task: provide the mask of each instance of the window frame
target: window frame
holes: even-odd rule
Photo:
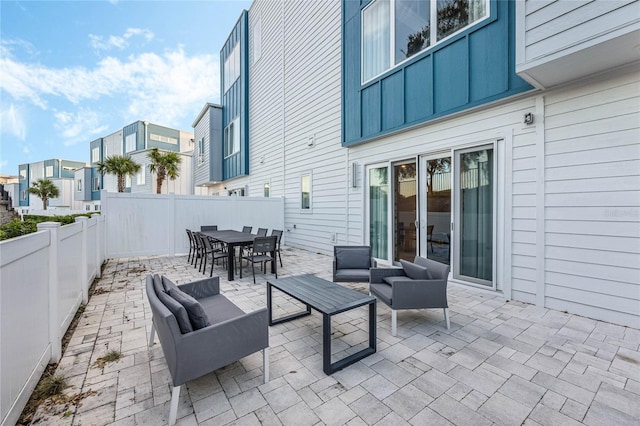
[[[141,165],[140,169],[136,174],[136,185],[138,186],[142,186],[146,185],[146,165],[142,164],[144,165]]]
[[[232,156],[240,152],[240,116],[237,116],[225,127],[223,136],[224,150],[224,157],[227,158]],[[229,138],[229,133],[231,133],[232,139]]]
[[[91,149],[91,161],[92,163],[96,163],[100,161],[100,148],[97,146],[96,146]]]
[[[240,68],[241,68],[240,41],[237,41],[233,48],[232,48],[223,65],[224,78],[223,79],[223,93],[226,93],[235,83],[239,79],[241,71]],[[233,73],[231,72],[233,69]]]
[[[437,4],[438,0],[430,0],[430,34],[431,44],[425,48],[395,64],[395,44],[396,22],[395,18],[396,2],[401,0],[372,0],[360,10],[360,50],[361,54],[360,63],[360,75],[361,85],[365,85],[376,80],[381,76],[401,66],[407,62],[429,51],[446,42],[460,33],[489,20],[492,16],[491,0],[481,0],[485,2],[485,16],[453,32],[440,40],[437,39],[437,25],[438,21],[437,8]],[[387,68],[369,78],[365,79],[364,72],[364,12],[380,1],[388,1],[390,5],[389,22],[389,62]]]
[[[198,140],[198,166],[204,164],[205,160],[205,139],[203,136],[202,138]]]
[[[78,179],[77,181],[77,185],[76,188],[77,192],[82,192],[82,188],[83,184],[82,179]]]
[[[54,173],[54,169],[53,165],[47,165],[49,166],[45,166],[45,171],[44,173],[46,178],[50,177],[53,177]]]
[[[125,137],[125,153],[128,153],[136,151],[137,145],[137,134],[133,133],[126,136]],[[130,142],[133,141],[133,149],[131,149]]]
[[[92,192],[101,190],[100,189],[100,178],[98,177],[93,177],[92,180]]]
[[[312,212],[313,204],[313,183],[312,174],[311,172],[305,173],[300,176],[300,202],[299,207],[301,212]],[[309,182],[308,183],[309,188],[308,189],[308,204],[305,208],[304,201],[304,196],[305,192],[303,191],[304,187],[304,178],[308,178]]]
[[[262,26],[261,19],[259,16],[255,22],[254,21],[253,28],[253,35],[252,39],[253,43],[252,48],[253,60],[253,64],[257,63],[261,57],[262,47]]]

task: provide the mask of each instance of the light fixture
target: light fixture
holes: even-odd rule
[[[352,188],[357,188],[357,173],[358,165],[355,161],[352,165]]]
[[[524,115],[524,121],[523,119],[524,124],[529,125],[533,124],[534,122],[534,117],[533,113],[529,112]]]

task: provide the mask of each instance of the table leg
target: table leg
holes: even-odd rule
[[[323,314],[323,370],[325,374],[330,375],[335,371],[331,362],[331,318],[328,314]]]
[[[233,281],[234,279],[234,274],[235,264],[234,259],[235,245],[228,243],[227,249],[228,251],[227,268],[228,266],[228,281]]]

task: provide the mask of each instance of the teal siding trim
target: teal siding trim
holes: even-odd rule
[[[433,72],[432,57],[428,56],[424,60],[411,64],[405,68],[405,85],[404,89],[405,97],[405,101],[406,119],[408,123],[423,121],[433,114],[433,87],[432,83],[433,77]]]
[[[369,1],[343,0],[343,117],[343,146],[355,145],[397,130],[423,123],[533,89],[515,74],[515,4],[513,0],[491,0],[489,18],[414,57],[371,81],[361,85],[360,65],[361,61],[361,10]]]
[[[222,102],[222,149],[219,156],[223,157],[222,164],[222,179],[227,180],[249,174],[248,107],[248,11],[243,11],[220,53],[220,66]],[[225,94],[224,90],[224,63],[236,44],[240,42],[240,75]],[[232,121],[239,117],[240,151],[224,158],[224,130]]]
[[[179,152],[180,148],[180,132],[177,130],[149,123],[146,127],[147,137],[147,148],[158,148],[163,150]],[[151,138],[151,134],[173,138],[177,141],[175,144],[166,142],[158,141]],[[140,123],[143,144],[144,146],[144,123]]]

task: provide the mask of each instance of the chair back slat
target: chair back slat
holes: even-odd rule
[[[253,253],[265,253],[275,251],[277,243],[277,238],[273,236],[268,237],[255,237],[253,245]]]
[[[242,232],[245,233],[251,233],[252,229],[252,226],[243,226]]]
[[[268,236],[267,235],[268,229],[266,228],[258,228],[256,235],[260,237]]]

